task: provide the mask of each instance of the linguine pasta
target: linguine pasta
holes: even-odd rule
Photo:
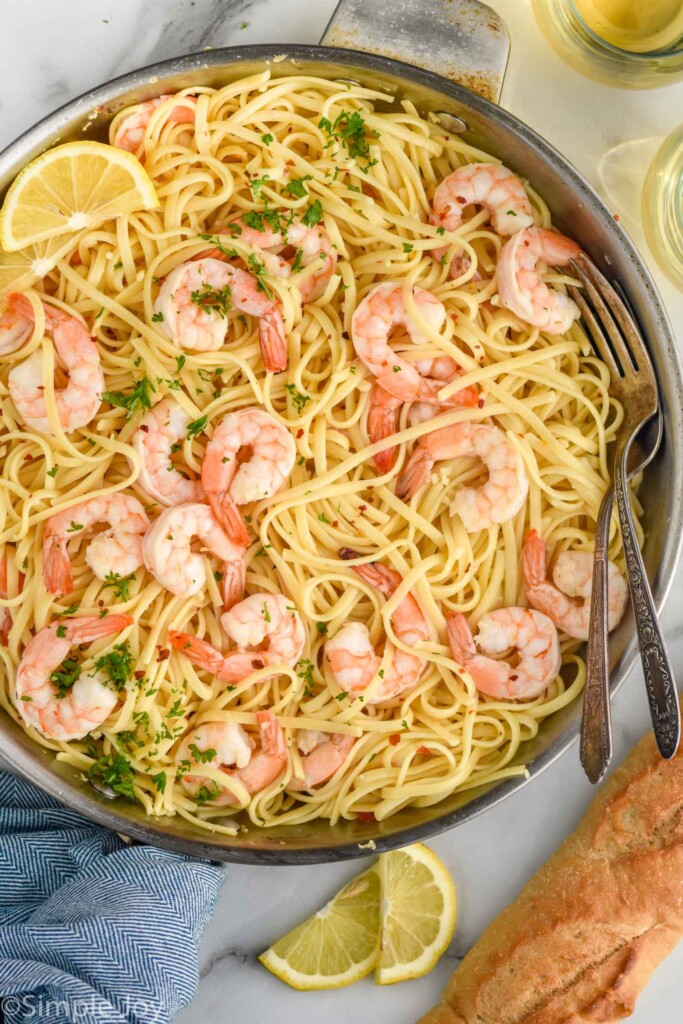
[[[490,158],[403,102],[359,86],[298,75],[271,80],[267,71],[217,89],[195,88],[194,124],[168,119],[185,93],[159,103],[148,122],[138,153],[158,192],[160,208],[123,216],[80,234],[72,249],[29,295],[36,325],[22,351],[1,358],[3,479],[0,488],[0,540],[8,555],[7,599],[13,622],[2,658],[0,702],[20,724],[14,680],[21,654],[32,633],[64,615],[127,612],[135,622],[114,640],[129,652],[118,705],[101,728],[79,741],[55,741],[24,725],[33,739],[105,789],[139,801],[151,816],[180,815],[202,828],[232,833],[240,807],[216,807],[184,790],[175,757],[179,739],[204,722],[233,721],[255,734],[257,711],[271,708],[284,730],[289,754],[286,771],[249,801],[237,786],[240,803],[256,826],[373,815],[378,821],[407,806],[430,806],[452,793],[520,774],[519,746],[536,735],[542,720],[578,697],[586,673],[578,642],[561,635],[562,672],[542,695],[527,701],[484,698],[454,662],[445,636],[445,613],[460,610],[474,623],[489,610],[526,603],[519,569],[526,530],[537,528],[553,550],[592,551],[597,510],[608,481],[607,452],[624,412],[609,392],[610,378],[578,324],[559,337],[530,328],[497,303],[496,262],[503,240],[489,227],[485,210],[466,219],[457,234],[440,232],[427,221],[434,189],[455,167]],[[143,567],[128,579],[97,580],[84,558],[85,544],[75,535],[69,546],[75,589],[65,598],[53,598],[43,583],[41,545],[47,518],[87,498],[119,491],[138,497],[152,520],[162,511],[139,486],[140,460],[130,441],[148,405],[170,395],[193,421],[173,458],[178,470],[197,478],[207,440],[226,413],[258,405],[286,426],[296,440],[297,462],[278,493],[245,509],[252,541],[247,551],[246,593],[284,593],[301,615],[308,636],[300,662],[273,677],[263,668],[228,686],[168,646],[169,629],[190,633],[228,650],[221,624],[220,562],[206,554],[206,586],[189,598],[168,593]],[[457,488],[486,479],[481,464],[468,458],[438,464],[425,487],[407,503],[395,496],[395,480],[417,440],[434,429],[434,420],[408,426],[408,406],[402,407],[399,436],[370,445],[366,423],[372,376],[357,357],[350,339],[351,315],[371,287],[388,280],[429,289],[448,309],[446,325],[417,348],[399,333],[392,343],[407,359],[448,354],[464,373],[443,395],[474,384],[480,391],[479,405],[442,412],[438,427],[468,420],[500,426],[523,459],[531,487],[522,511],[504,523],[469,534],[450,508]],[[296,269],[289,279],[265,276],[266,286],[281,303],[288,347],[288,369],[275,375],[264,370],[255,318],[230,309],[227,341],[217,352],[182,351],[166,336],[153,312],[160,282],[174,267],[206,251],[217,231],[238,214],[266,209],[320,220],[339,256],[335,272],[319,298],[302,304],[299,288],[313,268]],[[431,625],[433,640],[420,645],[428,665],[413,691],[377,706],[339,691],[323,654],[325,642],[350,620],[367,623],[386,668],[399,641],[390,614],[409,590],[417,597]],[[45,329],[41,293],[91,326],[104,370],[106,393],[96,417],[86,426],[67,434],[59,425],[53,392],[62,372]],[[344,768],[311,792],[289,792],[289,781],[303,778],[297,729],[356,737]],[[8,372],[16,362],[41,348],[46,402],[52,437],[24,427],[7,391]],[[366,585],[338,555],[343,547],[398,570],[404,582],[388,600]],[[459,279],[448,280],[448,262],[431,254],[446,243],[470,258]],[[397,466],[382,475],[371,456],[398,442]],[[251,250],[237,236],[228,240],[234,263],[248,269]],[[527,186],[537,226],[550,227],[550,214],[542,199]],[[348,131],[334,129],[342,113],[360,115],[363,141]],[[113,645],[109,638],[81,651],[86,668]],[[206,763],[200,772],[209,781],[224,785],[225,773]],[[622,566],[621,539],[614,529],[609,556]],[[568,279],[555,270],[544,279],[560,289]],[[112,140],[126,111],[110,126]]]

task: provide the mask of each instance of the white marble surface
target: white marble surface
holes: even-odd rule
[[[486,925],[574,826],[591,797],[591,788],[581,774],[576,747],[532,785],[488,813],[431,843],[452,872],[459,890],[459,920],[453,944],[436,969],[425,979],[379,990],[367,979],[349,988],[328,993],[295,993],[285,987],[257,965],[256,954],[306,914],[316,909],[362,865],[321,866],[314,869],[231,867],[215,917],[209,927],[202,947],[202,981],[194,1004],[178,1017],[179,1024],[205,1019],[220,1024],[269,1024],[276,1016],[280,1024],[322,1019],[331,1024],[370,1020],[412,1024],[437,998],[449,974]],[[0,147],[44,115],[94,84],[155,60],[210,46],[272,41],[318,42],[337,0],[168,0],[164,3],[141,0],[34,0],[3,5],[3,30],[0,36]],[[599,187],[598,164],[604,152],[619,143],[669,132],[678,122],[683,105],[683,84],[652,92],[618,92],[585,80],[566,67],[543,45],[526,0],[488,0],[506,19],[512,38],[512,52],[502,102],[563,152]],[[641,998],[633,1018],[634,1024],[680,1024],[683,999],[683,946],[664,963]],[[635,671],[614,703],[616,754],[620,759],[647,727],[648,717],[641,674]],[[674,659],[683,676],[683,634],[679,601],[683,594],[683,570],[678,570],[663,621]],[[683,297],[654,270],[683,351]]]

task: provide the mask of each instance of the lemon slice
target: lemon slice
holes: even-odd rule
[[[108,219],[138,210],[155,208],[160,204],[151,179],[134,155],[118,148],[93,141],[79,141],[64,144],[49,150],[34,160],[20,172],[8,191],[0,215],[0,245],[9,253],[39,242],[92,227]]]
[[[377,871],[374,867],[350,881],[328,904],[279,940],[259,957],[260,962],[270,971],[293,988],[301,990],[316,990],[343,987],[370,973],[377,963],[379,940],[380,883]]]
[[[378,864],[382,891],[380,953],[374,979],[378,984],[386,985],[422,976],[431,970],[447,947],[453,934],[456,918],[456,895],[454,885],[446,868],[436,855],[421,843],[383,855]]]
[[[15,252],[10,252],[0,249],[0,310],[2,306],[2,298],[11,291],[25,291],[49,273],[63,257],[67,255],[77,244],[80,234],[40,242]]]

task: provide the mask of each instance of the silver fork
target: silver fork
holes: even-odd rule
[[[583,254],[571,263],[584,287],[584,294],[572,288],[572,295],[578,305],[595,347],[610,370],[612,392],[624,407],[624,419],[617,433],[613,479],[628,575],[628,579],[654,732],[660,752],[665,759],[673,757],[679,744],[681,725],[677,691],[637,540],[628,495],[629,455],[634,437],[658,412],[658,395],[653,367],[638,328],[621,298],[592,262]],[[607,537],[612,500],[609,490],[602,501],[597,527],[590,628],[587,692],[582,729],[582,763],[592,781],[597,781],[605,771],[611,752],[611,737],[609,732],[607,638]],[[593,729],[591,740],[583,735],[590,725]],[[596,725],[603,735],[596,744]]]

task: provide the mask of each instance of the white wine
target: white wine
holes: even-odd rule
[[[679,44],[683,35],[683,0],[574,0],[577,11],[589,29],[612,46],[635,53],[646,53],[659,50],[667,50]]]
[[[683,0],[530,0],[539,26],[547,40],[559,55],[584,75],[614,86],[639,89],[661,86],[683,78]]]

